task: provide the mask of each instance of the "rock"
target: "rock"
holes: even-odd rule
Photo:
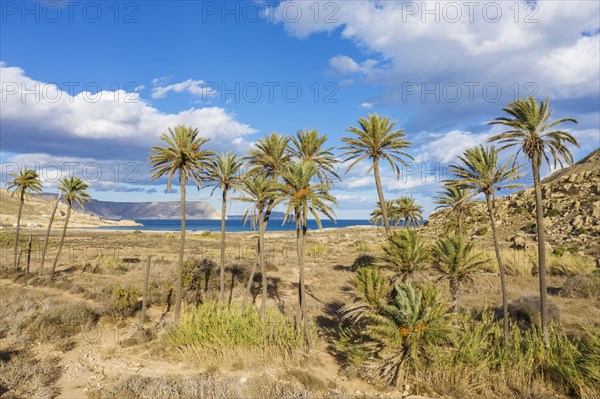
[[[518,250],[526,250],[528,246],[527,243],[526,238],[521,234],[517,234],[508,240],[512,243],[509,247]]]

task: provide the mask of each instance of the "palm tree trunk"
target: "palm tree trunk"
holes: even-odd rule
[[[47,230],[43,249],[41,257],[41,261],[40,268],[38,274],[40,276],[42,275],[45,261],[45,257],[47,249],[51,229],[60,200],[62,195],[62,191],[60,191],[54,205],[53,211],[52,212]]]
[[[538,242],[538,259],[539,271],[541,319],[542,329],[545,345],[549,346],[549,341],[547,323],[547,294],[546,271],[545,237],[543,222],[543,201],[540,184],[539,167],[538,155],[532,159],[532,163],[536,208],[536,218]]]
[[[385,227],[386,235],[389,236],[391,235],[391,229],[388,216],[388,212],[386,204],[384,198],[381,182],[379,168],[378,163],[378,159],[373,160],[373,167],[375,178],[376,186],[381,207],[384,227]]]
[[[508,314],[508,306],[505,276],[505,271],[498,242],[496,225],[495,222],[495,218],[492,200],[490,194],[486,194],[486,201],[491,225],[496,258],[499,267],[500,277],[500,281],[502,296],[503,315],[504,341],[506,347],[508,344],[509,325]]]
[[[55,270],[61,254],[64,242],[64,238],[65,238],[69,220],[71,212],[71,205],[69,205],[67,209],[67,211],[64,225],[63,230],[57,251],[57,252],[53,265],[51,272],[51,279],[53,279],[54,278]]]
[[[449,284],[449,290],[451,295],[452,301],[453,311],[456,312],[458,311],[459,291],[459,287],[458,282],[452,279],[450,279]]]
[[[460,212],[457,212],[456,215],[456,222],[457,222],[455,234],[457,235],[461,235],[462,233],[462,228],[461,221]]]
[[[28,275],[30,272],[31,250],[32,252],[32,235],[29,236],[27,251],[26,266],[26,274]]]
[[[266,222],[259,221],[259,233],[257,253],[262,277],[262,291],[261,312],[261,316],[264,320],[266,316],[267,287],[267,283],[268,285],[266,266],[264,258],[264,237]]]
[[[143,298],[140,320],[138,326],[138,330],[143,330],[147,310],[148,294],[149,279],[151,263],[151,256],[149,256],[148,259],[144,275]]]
[[[305,219],[302,224],[302,232],[301,237],[299,241],[299,294],[300,304],[299,308],[301,312],[301,319],[303,320],[304,332],[307,345],[308,349],[312,349],[312,341],[309,332],[309,322],[306,309],[306,294],[304,273],[305,247],[307,230],[306,223]]]
[[[186,225],[186,191],[185,178],[180,171],[180,190],[181,212],[181,232],[180,243],[179,258],[177,270],[176,287],[176,298],[174,314],[174,322],[178,323],[180,316],[182,303],[183,291],[182,279],[185,243]]]
[[[20,197],[20,201],[18,214],[17,221],[16,234],[14,248],[14,268],[15,270],[19,267],[17,260],[17,251],[19,240],[20,224],[22,212],[22,208],[24,203],[24,189],[21,189]]]
[[[220,255],[221,259],[220,272],[220,292],[219,299],[221,303],[224,303],[225,283],[225,246],[226,238],[225,240],[226,224],[226,214],[227,194],[227,190],[223,188],[222,195],[222,200],[221,223],[221,242]]]

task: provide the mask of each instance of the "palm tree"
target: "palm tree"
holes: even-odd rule
[[[14,179],[7,183],[7,189],[12,192],[11,196],[19,195],[19,201],[20,199],[17,221],[15,241],[13,254],[14,256],[14,268],[18,269],[17,258],[17,252],[20,228],[20,224],[22,212],[22,208],[26,197],[29,193],[38,193],[42,191],[41,181],[39,180],[37,172],[33,170],[24,169],[11,175]]]
[[[405,282],[413,277],[422,270],[429,257],[428,249],[421,239],[420,234],[414,230],[401,230],[403,231],[393,233],[382,246],[384,254],[382,259],[395,271],[395,278],[398,278]]]
[[[213,193],[218,187],[222,193],[221,222],[221,248],[220,254],[221,258],[220,275],[220,292],[219,299],[224,304],[225,286],[225,249],[226,242],[225,238],[226,226],[226,218],[227,196],[229,191],[238,189],[242,180],[241,171],[244,165],[243,161],[234,154],[227,152],[226,153],[216,154],[215,158],[211,160],[207,166],[207,179],[210,185],[214,185]]]
[[[321,149],[327,140],[327,135],[320,136],[317,130],[310,130],[306,129],[297,131],[296,136],[291,137],[291,142],[292,146],[290,150],[293,156],[300,160],[313,161],[318,167],[317,177],[321,183],[331,183],[335,181],[340,181],[340,177],[336,174],[335,167],[338,162],[331,151],[334,148]]]
[[[173,178],[177,172],[179,176],[181,208],[181,233],[176,285],[176,298],[174,319],[177,324],[180,315],[183,290],[182,283],[184,250],[185,246],[186,218],[185,204],[186,200],[186,184],[191,178],[199,189],[208,163],[214,152],[203,150],[202,146],[209,140],[199,136],[198,129],[178,125],[173,129],[169,128],[168,134],[164,133],[159,137],[167,146],[155,146],[151,149],[148,164],[152,165],[151,174],[151,181],[167,175],[167,190],[170,191]]]
[[[334,221],[334,212],[329,204],[336,204],[336,199],[329,193],[330,185],[325,183],[314,183],[312,179],[316,177],[319,167],[312,161],[300,161],[287,165],[282,176],[283,180],[282,192],[287,205],[284,223],[294,218],[296,228],[296,236],[299,267],[299,305],[297,318],[298,330],[300,321],[304,320],[304,329],[308,347],[312,348],[312,344],[309,330],[306,309],[304,272],[305,244],[306,240],[308,215],[311,214],[315,219],[319,228],[322,227],[319,212]]]
[[[381,205],[383,221],[387,235],[391,235],[391,229],[380,177],[380,160],[387,160],[398,178],[400,174],[398,164],[407,165],[405,158],[412,159],[414,158],[402,150],[410,146],[411,142],[404,139],[405,135],[402,129],[394,130],[396,122],[390,123],[389,117],[383,118],[376,114],[372,114],[367,118],[361,117],[358,122],[360,127],[350,127],[346,130],[358,137],[341,138],[346,145],[340,148],[347,150],[341,157],[346,157],[345,161],[351,161],[346,173],[359,162],[366,159],[370,159],[372,164],[367,173],[373,171],[379,199]]]
[[[415,204],[414,198],[412,197],[403,196],[395,201],[399,220],[403,220],[403,224],[406,229],[412,224],[416,228],[423,219],[422,212],[423,209],[422,206]]]
[[[543,202],[540,184],[540,169],[543,158],[550,167],[551,160],[555,168],[559,165],[563,168],[563,161],[567,164],[573,163],[573,156],[566,144],[572,144],[579,148],[576,138],[566,131],[560,130],[554,130],[557,125],[566,122],[578,123],[574,118],[565,118],[549,121],[552,113],[548,98],[543,102],[539,102],[532,96],[509,103],[503,110],[510,117],[498,117],[489,124],[508,126],[510,130],[491,137],[488,141],[497,141],[502,145],[501,150],[515,146],[519,148],[514,156],[522,152],[530,160],[533,174],[536,208],[536,221],[537,227],[541,314],[543,335],[547,346],[549,342],[547,323],[548,318],[547,313],[546,259],[545,248],[545,238],[543,220]]]
[[[63,177],[60,182],[59,190],[64,196],[64,200],[67,205],[68,206],[63,229],[57,252],[52,268],[51,275],[51,279],[53,279],[55,272],[62,250],[70,216],[74,204],[76,204],[83,209],[84,203],[88,203],[91,202],[91,196],[85,191],[88,189],[89,185],[81,179],[73,176],[68,178]]]
[[[457,180],[449,180],[444,184],[443,188],[438,196],[435,196],[437,205],[436,209],[448,209],[448,217],[444,219],[446,220],[446,226],[452,228],[453,226],[455,235],[463,234],[463,220],[471,213],[472,203],[471,198],[474,194],[473,191],[461,186],[457,184]]]
[[[435,288],[430,286],[421,286],[409,282],[397,284],[383,299],[369,304],[360,293],[360,286],[356,287],[359,294],[359,302],[342,308],[343,319],[347,319],[358,325],[356,341],[366,343],[369,371],[375,377],[383,379],[397,387],[403,384],[405,374],[409,371],[414,371],[422,367],[422,361],[432,355],[428,351],[431,347],[449,344],[453,328],[452,324],[453,314],[449,312],[449,307]],[[366,288],[366,292],[370,293],[381,284],[379,279],[372,278],[369,282],[377,284]],[[369,295],[377,300],[380,296]]]
[[[62,191],[59,191],[53,209],[47,229],[43,248],[41,257],[41,261],[40,268],[37,275],[42,276],[45,261],[45,257],[47,249],[50,234],[52,225],[62,196]]]
[[[277,182],[285,168],[291,160],[292,156],[289,146],[290,137],[273,133],[257,141],[254,147],[248,153],[246,157],[247,162],[251,169],[249,170],[248,175],[252,177],[263,176],[268,180],[273,182]],[[264,232],[266,231],[270,216],[273,209],[277,203],[276,197],[272,197],[268,201],[262,215]],[[248,296],[253,282],[254,275],[252,274],[249,279],[245,298]],[[262,249],[265,249],[263,241]],[[267,274],[263,273],[264,279]]]
[[[281,197],[279,189],[279,183],[262,175],[258,174],[255,176],[249,177],[245,177],[239,189],[247,195],[235,199],[251,203],[252,207],[245,212],[244,219],[245,224],[249,219],[253,228],[258,227],[259,232],[257,250],[257,259],[259,267],[261,271],[262,283],[262,291],[261,316],[264,318],[266,314],[267,289],[267,276],[264,258],[265,247],[264,246],[264,236],[266,229],[267,221],[265,218],[265,213],[269,204],[276,205],[281,201]],[[250,275],[244,296],[244,303],[250,294],[256,268],[256,263],[253,263]]]
[[[472,276],[480,271],[482,266],[488,262],[488,259],[484,258],[482,254],[473,252],[474,242],[465,242],[464,236],[445,236],[437,242],[433,248],[433,266],[441,275],[440,279],[447,279],[449,282],[450,293],[452,298],[454,311],[457,312],[461,286],[465,283],[473,283]]]
[[[398,215],[398,209],[395,200],[386,200],[386,209],[390,225],[395,225],[399,223],[400,219]],[[383,225],[383,213],[380,201],[378,201],[375,209],[371,213],[369,223],[377,225]]]
[[[499,268],[502,294],[505,343],[507,343],[509,330],[508,315],[508,302],[505,281],[505,271],[498,241],[493,202],[493,195],[497,190],[521,187],[513,182],[520,177],[512,159],[501,166],[498,159],[498,151],[493,147],[480,146],[467,149],[463,156],[459,157],[461,164],[451,164],[449,171],[458,178],[457,184],[476,193],[481,193],[485,196],[492,233],[496,257]]]
[[[366,266],[358,269],[355,276],[353,276],[352,281],[357,299],[354,303],[344,305],[339,311],[343,315],[343,319],[350,320],[354,322],[360,322],[363,317],[373,314],[377,314],[379,310],[389,299],[393,286],[388,278],[382,274],[378,268],[374,266]]]

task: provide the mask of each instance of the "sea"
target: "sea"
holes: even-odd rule
[[[134,221],[142,224],[142,226],[106,226],[98,228],[104,230],[130,230],[153,231],[181,231],[181,219],[170,220],[160,219],[139,219]],[[186,231],[220,231],[221,227],[221,220],[186,220]],[[322,221],[322,228],[341,228],[353,226],[364,226],[371,225],[368,220],[356,219],[337,219],[335,223],[328,219]],[[236,232],[255,231],[249,222],[244,224],[242,219],[234,219],[226,221],[226,227],[228,232]],[[269,220],[267,231],[284,231],[295,230],[295,223],[290,223],[282,224],[283,220]],[[317,230],[318,226],[315,220],[309,219],[307,225],[308,230]]]

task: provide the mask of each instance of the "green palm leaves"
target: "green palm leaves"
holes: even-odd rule
[[[403,150],[409,147],[411,143],[405,139],[405,133],[400,129],[395,129],[395,122],[390,122],[389,117],[383,118],[375,113],[365,118],[359,118],[359,127],[350,127],[346,130],[356,136],[341,138],[346,145],[341,148],[347,151],[341,156],[350,162],[346,173],[359,162],[363,160],[370,160],[372,163],[367,173],[373,171],[381,209],[382,219],[387,235],[391,235],[391,228],[380,176],[380,160],[387,161],[395,174],[399,177],[400,171],[398,164],[407,165],[406,159],[414,159]]]
[[[502,145],[501,150],[512,147],[518,147],[516,155],[522,152],[526,155],[528,159],[535,163],[537,167],[541,166],[542,158],[547,162],[548,166],[553,165],[556,169],[557,165],[563,166],[563,161],[570,165],[573,161],[573,156],[566,144],[571,144],[579,147],[577,140],[568,132],[561,130],[553,130],[557,125],[567,122],[578,123],[574,118],[563,118],[553,121],[549,121],[552,113],[548,99],[539,103],[533,96],[522,99],[518,99],[503,109],[510,117],[498,117],[489,124],[507,126],[510,130],[491,137],[488,141],[497,141]]]
[[[391,234],[382,246],[384,254],[383,259],[387,265],[391,267],[394,271],[395,277],[405,281],[412,278],[424,269],[429,258],[428,248],[422,240],[420,234],[414,230],[402,230]]]
[[[483,255],[474,251],[474,243],[466,241],[465,237],[459,236],[448,236],[439,240],[433,248],[433,266],[441,275],[440,279],[447,279],[449,282],[450,291],[453,301],[454,310],[457,311],[461,285],[468,283],[472,283],[472,279],[474,275],[480,272],[482,268],[489,260],[483,257]]]

